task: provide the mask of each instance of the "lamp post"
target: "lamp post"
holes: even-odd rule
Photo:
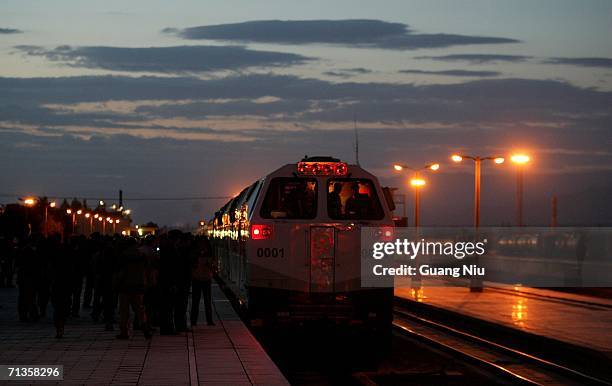
[[[116,223],[117,225],[120,221],[119,219],[115,219],[114,221],[111,220],[113,224],[113,234],[117,233],[116,232]]]
[[[89,234],[91,235],[93,232],[93,218],[91,214],[92,213],[85,213],[85,218],[89,219]]]
[[[69,215],[71,215],[71,233],[74,234],[75,232],[76,212],[75,212],[71,209],[67,209],[66,212]]]
[[[426,183],[426,181],[420,177],[419,172],[422,170],[428,170],[435,171],[439,170],[440,166],[438,163],[432,163],[424,166],[420,168],[414,168],[401,164],[394,164],[393,166],[396,171],[403,171],[405,168],[414,172],[414,176],[410,181],[410,185],[414,188],[415,192],[414,219],[414,227],[417,228],[420,226],[420,190]]]
[[[44,229],[45,237],[48,237],[48,209],[49,207],[54,208],[56,207],[56,203],[54,201],[45,205],[44,220]]]
[[[414,219],[414,225],[417,229],[420,225],[420,191],[423,186],[425,186],[426,182],[424,179],[420,178],[417,172],[413,178],[410,181],[411,186],[413,186],[415,193]]]
[[[513,163],[517,166],[517,174],[516,199],[516,222],[518,227],[523,227],[523,206],[524,166],[530,161],[530,157],[525,154],[513,154],[510,158]]]
[[[451,156],[451,160],[457,163],[461,162],[465,159],[469,159],[474,161],[474,227],[479,229],[480,223],[480,213],[481,191],[481,165],[482,161],[491,160],[496,164],[502,164],[506,160],[502,157],[497,157],[489,156],[485,157],[477,156],[472,156],[455,154]]]
[[[29,208],[35,205],[37,201],[37,199],[32,197],[27,197],[23,199],[23,200],[25,208],[25,221],[27,225],[28,229],[28,236],[32,235],[31,234],[31,229],[32,227],[28,217],[28,208]]]
[[[505,159],[502,157],[497,157],[489,156],[485,157],[454,154],[451,156],[451,160],[456,163],[462,162],[465,159],[470,159],[474,161],[474,226],[477,231],[480,226],[480,213],[481,179],[481,162],[487,160],[491,160],[497,165],[504,163]],[[474,275],[470,280],[470,292],[483,292],[482,278]],[[478,261],[478,257],[476,257],[476,264]]]

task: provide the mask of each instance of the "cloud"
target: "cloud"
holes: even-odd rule
[[[323,72],[323,75],[332,76],[332,77],[349,78],[358,75],[360,75],[372,73],[372,70],[364,68],[344,68],[346,69],[341,69]]]
[[[431,34],[423,34],[414,32],[406,24],[364,19],[354,19],[350,20],[274,20],[252,21],[239,23],[192,27],[183,29],[167,28],[161,32],[176,34],[183,38],[193,40],[216,40],[240,42],[274,43],[295,45],[300,44],[329,44],[368,48],[377,48],[401,50],[447,47],[461,45],[518,43],[518,40],[500,37],[474,36],[441,33]]]
[[[67,65],[76,67],[95,68],[117,71],[165,73],[183,73],[225,70],[238,70],[249,67],[264,66],[285,66],[299,64],[311,59],[296,54],[253,50],[238,46],[185,46],[163,47],[133,48],[93,46],[89,47],[80,47],[60,46],[53,49],[47,49],[36,46],[18,46],[15,47],[27,55],[42,56],[52,61],[61,62]]]
[[[0,28],[0,35],[3,34],[13,34],[22,33],[23,31],[18,29],[10,28]]]
[[[543,63],[548,64],[571,65],[581,67],[591,67],[608,68],[612,68],[612,58],[592,57],[579,57],[575,58],[561,57],[555,57],[543,61]]]
[[[493,77],[501,75],[501,73],[496,71],[483,71],[461,70],[451,70],[431,71],[425,70],[407,69],[398,71],[400,73],[406,74],[425,75],[453,76],[454,77]]]
[[[499,62],[523,62],[532,58],[531,56],[515,55],[491,54],[450,54],[452,55],[434,56],[423,56],[415,57],[415,59],[423,59],[448,62],[466,62],[474,64],[492,63]]]

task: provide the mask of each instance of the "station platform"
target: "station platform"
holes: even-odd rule
[[[189,332],[174,336],[160,336],[157,332],[149,342],[143,336],[142,332],[136,331],[129,340],[116,340],[115,335],[119,332],[105,332],[103,324],[94,324],[83,309],[80,318],[72,318],[67,322],[64,339],[54,339],[55,331],[50,317],[42,321],[21,323],[17,321],[17,289],[0,289],[0,365],[64,365],[64,384],[104,385],[108,384],[139,385],[288,385],[288,382],[257,341],[235,313],[229,301],[217,285],[213,285],[213,297],[215,326],[198,325]],[[39,381],[0,381],[0,384],[46,384]],[[206,320],[202,314],[199,321]],[[53,313],[50,305],[48,313]]]
[[[413,289],[409,280],[396,283],[395,296],[500,325],[596,351],[612,359],[612,300],[545,289],[540,289],[489,282],[484,282],[482,292],[471,292],[466,282],[461,286],[456,283],[446,283],[441,281],[423,280],[420,289]]]

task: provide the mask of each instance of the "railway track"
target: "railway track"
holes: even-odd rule
[[[467,332],[439,321],[428,319],[408,310],[404,307],[398,305],[394,310],[394,328],[401,333],[426,343],[466,361],[483,368],[489,372],[513,383],[528,385],[612,385],[612,382],[605,380],[511,347]]]

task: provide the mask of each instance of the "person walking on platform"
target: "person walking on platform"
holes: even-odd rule
[[[159,326],[159,288],[158,284],[159,268],[159,255],[155,248],[156,241],[154,236],[149,235],[144,240],[142,244],[138,249],[140,254],[144,257],[145,261],[147,284],[144,297],[145,311],[149,320],[150,327]]]
[[[64,335],[65,322],[70,312],[71,304],[72,283],[71,280],[74,275],[74,268],[72,260],[58,243],[56,252],[51,257],[51,271],[50,275],[51,301],[53,308],[53,319],[56,330],[56,338],[61,339]]]
[[[212,262],[212,249],[207,238],[201,238],[195,243],[194,254],[194,263],[192,273],[192,296],[191,311],[190,315],[191,319],[191,326],[193,327],[197,325],[199,310],[200,297],[202,296],[204,301],[206,321],[209,326],[214,325],[212,314],[212,296],[211,289],[214,270],[214,266]]]
[[[139,253],[137,242],[130,238],[125,241],[123,252],[121,259],[121,269],[118,278],[119,306],[120,310],[120,334],[116,336],[119,339],[129,339],[128,331],[129,311],[131,306],[142,330],[147,339],[151,338],[151,333],[149,328],[144,306],[144,296],[146,285],[145,257]]]
[[[8,237],[4,237],[0,236],[0,288],[10,288],[14,287],[13,280],[14,272],[13,268],[14,264],[15,248],[14,242]]]
[[[23,322],[30,321],[36,321],[38,318],[38,314],[36,302],[36,287],[37,265],[37,251],[33,239],[24,240],[16,261],[18,293],[18,306],[19,320]]]

